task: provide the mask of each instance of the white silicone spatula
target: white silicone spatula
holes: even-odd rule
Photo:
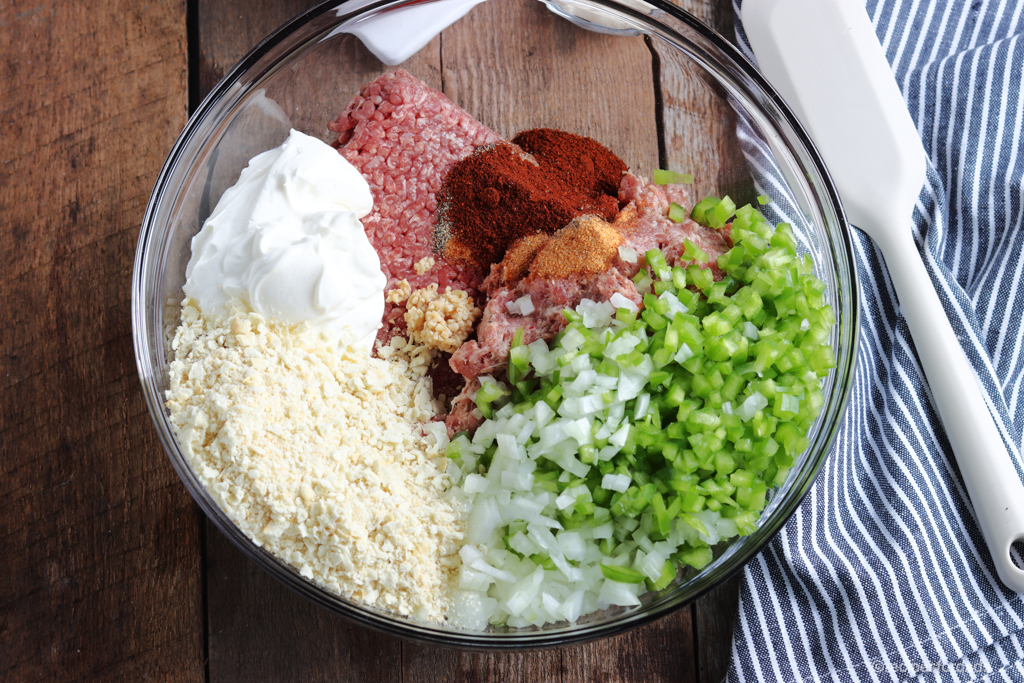
[[[744,0],[742,7],[743,25],[762,72],[797,114],[817,147],[837,186],[850,222],[868,234],[882,251],[923,368],[1000,579],[1013,591],[1024,592],[1024,571],[1013,564],[1010,554],[1011,545],[1024,537],[1024,488],[988,408],[975,374],[958,341],[934,289],[912,235],[912,213],[925,179],[927,157],[861,0]]]

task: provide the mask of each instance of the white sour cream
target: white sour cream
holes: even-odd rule
[[[237,297],[259,314],[289,324],[304,323],[339,335],[340,341],[369,350],[383,318],[385,280],[378,257],[367,238],[360,220],[372,209],[372,194],[361,174],[331,146],[293,129],[284,144],[254,157],[233,186],[226,191],[192,243],[192,255],[186,270],[185,294],[197,301],[205,315],[225,314],[227,301]]]

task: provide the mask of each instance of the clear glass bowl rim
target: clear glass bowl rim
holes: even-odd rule
[[[297,15],[261,41],[215,86],[192,115],[171,150],[159,174],[145,212],[134,261],[132,291],[132,321],[135,356],[144,398],[162,445],[175,470],[204,513],[231,542],[267,573],[301,596],[360,625],[411,640],[445,646],[478,649],[514,649],[546,647],[584,642],[621,633],[652,621],[694,601],[735,574],[764,547],[793,514],[814,481],[830,451],[850,395],[859,338],[860,318],[859,284],[850,229],[837,191],[818,152],[796,117],[758,70],[730,43],[686,11],[660,0],[643,1],[679,22],[724,55],[725,63],[695,58],[704,48],[655,19],[613,0],[571,0],[577,4],[609,8],[638,20],[680,49],[707,71],[712,66],[725,67],[727,77],[758,105],[771,122],[786,122],[813,177],[811,192],[820,203],[825,217],[836,221],[829,232],[837,241],[837,271],[850,285],[839,294],[847,299],[845,320],[841,320],[836,372],[822,418],[830,412],[834,419],[822,427],[817,440],[818,450],[807,460],[783,499],[755,532],[735,545],[707,571],[642,607],[603,621],[551,630],[524,630],[509,632],[476,632],[452,630],[409,620],[342,599],[300,577],[298,572],[250,541],[222,512],[190,469],[171,430],[150,352],[151,336],[146,312],[150,248],[155,238],[156,211],[174,168],[184,161],[183,152],[221,100],[256,64],[278,50],[311,45],[323,34],[308,36],[299,44],[288,46],[286,42],[309,23],[337,9],[338,0],[327,0]],[[379,0],[337,17],[335,24],[405,4],[411,0]],[[292,49],[282,50],[259,76],[268,75],[293,55]],[[258,77],[245,85],[244,92],[260,81]]]

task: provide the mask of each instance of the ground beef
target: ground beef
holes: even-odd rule
[[[474,379],[466,382],[461,392],[453,399],[450,411],[445,421],[450,437],[461,431],[475,432],[484,419],[473,400],[477,391],[482,387],[479,379]]]
[[[449,286],[469,292],[478,302],[481,274],[433,254],[432,231],[437,209],[436,195],[448,170],[458,161],[480,146],[498,141],[500,136],[475,120],[441,93],[430,88],[403,69],[388,73],[363,87],[338,117],[327,127],[338,135],[335,145],[343,156],[359,170],[370,185],[374,202],[372,212],[362,220],[368,237],[380,257],[382,270],[388,279],[387,290],[392,289],[399,280],[406,279],[414,290],[436,283],[442,292]],[[404,304],[387,303],[381,338],[404,328]],[[435,265],[424,273],[416,273],[414,265],[427,256],[434,256]]]
[[[328,128],[339,135],[334,145],[362,174],[370,186],[375,206],[363,221],[367,236],[379,255],[389,291],[405,280],[412,291],[436,284],[440,292],[447,287],[467,291],[473,299],[483,305],[482,274],[469,267],[448,261],[434,252],[433,229],[437,213],[437,194],[448,171],[460,160],[481,146],[498,142],[501,138],[437,91],[400,69],[367,84]],[[471,399],[479,387],[479,375],[503,371],[515,330],[523,328],[526,343],[555,336],[566,325],[562,309],[576,306],[584,298],[606,302],[616,291],[640,305],[641,299],[631,279],[639,267],[616,258],[610,269],[593,275],[548,279],[504,271],[502,279],[491,278],[487,303],[474,340],[468,341],[452,355],[449,366],[468,381],[454,400],[446,423],[451,432],[476,429],[481,419]],[[641,253],[660,246],[671,263],[677,262],[688,237],[711,256],[710,266],[717,270],[716,258],[729,248],[728,231],[717,232],[688,221],[678,224],[666,218],[670,203],[692,206],[685,186],[657,186],[626,172],[619,183],[618,200],[632,216],[621,228],[624,242]],[[404,330],[405,297],[393,297],[386,305],[381,340]],[[536,310],[527,316],[509,314],[505,305],[529,293]],[[441,371],[436,378],[446,393],[454,391],[458,383]],[[417,273],[415,264],[432,255],[434,266]]]
[[[668,214],[670,204],[675,203],[690,209],[692,205],[687,185],[671,184],[662,186],[647,182],[644,178],[627,173],[623,177],[619,189],[619,202],[633,205],[637,213],[636,219],[623,231],[624,243],[632,247],[641,255],[652,248],[661,248],[671,266],[679,264],[685,239],[689,239],[709,255],[708,267],[712,268],[716,281],[724,275],[717,265],[717,258],[732,247],[728,239],[728,228],[718,231],[701,225],[689,219],[677,224],[670,220]]]
[[[524,329],[524,343],[528,344],[538,339],[551,339],[566,326],[567,322],[562,312],[565,308],[573,308],[585,298],[597,301],[606,301],[618,292],[640,306],[642,299],[633,282],[615,268],[600,274],[573,279],[556,279],[526,278],[512,288],[500,287],[491,294],[477,329],[477,340],[464,343],[452,356],[450,363],[456,371],[470,379],[502,370],[506,365],[513,336],[520,327]],[[506,304],[528,294],[536,309],[527,316],[508,313]]]

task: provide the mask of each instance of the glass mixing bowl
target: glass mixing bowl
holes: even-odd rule
[[[825,381],[825,408],[809,434],[811,444],[770,499],[755,533],[715,549],[715,560],[702,571],[682,574],[665,590],[643,596],[641,607],[609,609],[580,619],[578,623],[526,629],[495,627],[477,633],[419,623],[346,600],[302,578],[296,570],[255,545],[225,516],[193,473],[174,436],[163,396],[168,386],[169,343],[177,324],[191,241],[225,189],[235,182],[250,157],[281,144],[291,127],[329,141],[326,123],[335,118],[361,86],[386,70],[350,33],[375,17],[410,6],[430,6],[422,0],[399,1],[327,3],[304,12],[263,41],[218,84],[188,122],[161,171],[144,217],[135,260],[132,309],[136,358],[144,395],[166,453],[192,496],[217,527],[259,566],[297,593],[356,622],[400,636],[447,645],[499,648],[535,647],[590,640],[638,626],[685,605],[728,578],[754,556],[785,523],[807,492],[831,447],[852,386],[859,322],[858,289],[848,226],[829,175],[795,117],[757,71],[729,43],[688,14],[663,2],[631,0],[629,6],[606,0],[560,0],[551,10],[602,33],[576,26],[540,6],[518,0],[495,0],[479,7],[402,66],[440,90],[488,126],[508,138],[522,129],[547,126],[594,137],[618,154],[641,175],[661,167],[695,174],[697,195],[729,193],[740,205],[766,193],[773,202],[761,208],[772,222],[790,221],[826,285],[837,322],[831,335],[837,365]],[[511,35],[496,36],[479,21],[480,12],[502,12],[511,2],[524,20],[508,27]],[[565,97],[565,80],[590,97]]]

